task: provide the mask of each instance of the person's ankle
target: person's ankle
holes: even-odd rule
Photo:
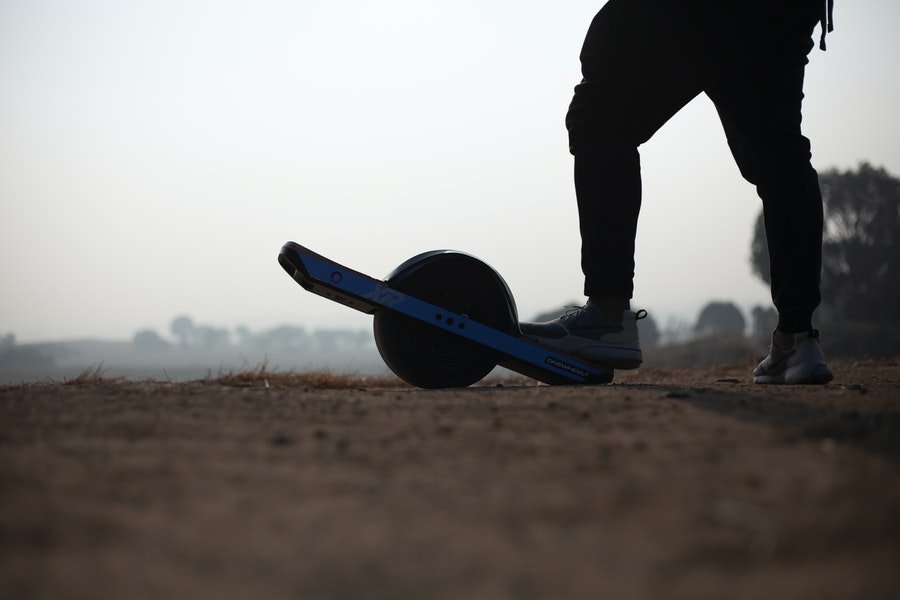
[[[776,348],[782,351],[787,351],[792,349],[795,344],[795,338],[793,333],[775,330],[773,338],[773,342]]]
[[[630,310],[630,300],[626,298],[591,296],[590,301],[598,310],[605,319],[613,323],[621,323],[624,311]]]

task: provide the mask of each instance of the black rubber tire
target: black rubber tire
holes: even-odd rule
[[[398,377],[415,386],[428,389],[469,386],[485,377],[497,365],[497,355],[495,351],[426,323],[389,310],[379,310],[374,317],[374,334],[377,347],[386,364]],[[500,283],[490,267],[470,255],[449,253],[431,259],[414,270],[408,276],[398,277],[396,282],[388,281],[392,288],[503,331],[515,331],[516,323],[511,321],[505,284]]]

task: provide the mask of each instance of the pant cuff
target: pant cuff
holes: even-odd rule
[[[798,333],[812,330],[812,315],[809,313],[796,313],[788,312],[779,315],[777,330],[786,333]]]
[[[586,276],[585,280],[584,291],[585,296],[592,297],[607,297],[631,299],[633,296],[633,283],[619,283],[590,276]]]

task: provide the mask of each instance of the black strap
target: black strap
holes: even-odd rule
[[[824,51],[826,50],[826,34],[834,30],[833,17],[834,0],[824,0],[824,5],[822,11],[820,22],[821,26],[820,49]]]

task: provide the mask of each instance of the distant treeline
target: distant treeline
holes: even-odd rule
[[[101,365],[111,373],[145,377],[173,376],[183,379],[203,376],[207,371],[225,371],[251,368],[265,363],[274,368],[289,369],[328,369],[358,372],[362,374],[378,374],[386,369],[378,356],[371,330],[329,329],[308,330],[302,326],[284,325],[254,332],[243,326],[230,330],[195,322],[187,316],[179,316],[172,320],[169,336],[164,336],[154,329],[140,329],[128,340],[117,341],[85,339],[45,343],[19,344],[12,333],[0,337],[0,384],[18,380],[66,377],[84,368]]]
[[[182,315],[173,319],[170,329],[173,341],[168,340],[152,329],[143,329],[136,332],[133,337],[132,342],[136,349],[150,351],[161,351],[178,347],[208,349],[238,347],[256,351],[315,350],[330,352],[341,348],[365,346],[373,343],[371,333],[366,330],[352,330],[336,328],[307,331],[303,326],[282,325],[255,333],[245,326],[237,326],[232,333],[228,329],[195,323],[191,317]]]

